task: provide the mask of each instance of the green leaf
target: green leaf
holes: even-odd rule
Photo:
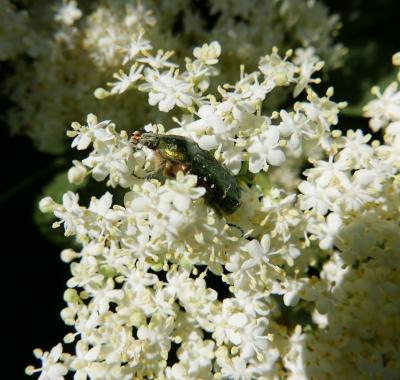
[[[396,80],[397,71],[394,67],[391,71],[387,72],[387,74],[382,76],[378,81],[373,84],[369,82],[365,81],[361,88],[362,89],[360,97],[356,103],[349,103],[349,105],[340,112],[345,116],[358,117],[363,117],[363,110],[364,106],[368,104],[372,100],[376,98],[371,92],[371,88],[376,85],[381,88],[382,93],[386,87],[391,83]]]
[[[346,62],[341,70],[337,70],[330,75],[330,85],[333,85],[335,90],[334,100],[344,100],[348,102],[348,106],[341,111],[341,115],[353,117],[363,117],[363,107],[375,97],[371,93],[371,88],[376,85],[384,89],[390,83],[396,80],[397,70],[391,65],[391,56],[393,52],[390,47],[383,44],[379,44],[375,41],[367,41],[360,45],[348,46],[349,52],[346,58]]]

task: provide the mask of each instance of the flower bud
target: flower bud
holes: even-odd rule
[[[78,255],[77,254],[74,250],[70,249],[64,249],[61,253],[61,258],[63,262],[68,263],[75,259]]]
[[[94,95],[97,99],[101,100],[110,96],[110,92],[102,88],[98,88],[94,91]]]
[[[87,171],[85,167],[78,161],[73,161],[74,166],[69,169],[68,174],[68,180],[70,183],[78,185],[82,183],[87,175]]]
[[[48,196],[44,198],[39,202],[39,208],[42,213],[49,213],[53,212],[56,206],[56,204],[52,198]]]

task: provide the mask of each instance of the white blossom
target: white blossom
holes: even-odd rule
[[[109,140],[113,138],[113,135],[110,130],[103,127],[110,125],[111,128],[115,127],[111,124],[110,120],[106,120],[99,123],[97,121],[97,117],[90,113],[87,117],[87,126],[81,126],[79,123],[75,122],[71,124],[72,130],[67,132],[68,137],[75,137],[71,145],[72,148],[76,147],[79,150],[83,150],[88,148],[89,144],[93,142],[96,139],[103,141]]]
[[[142,77],[141,70],[142,72],[143,67],[142,65],[138,66],[139,65],[135,64],[131,66],[128,76],[122,70],[118,73],[114,73],[114,78],[118,80],[114,83],[110,83],[111,89],[111,94],[120,94],[126,91],[133,84]]]
[[[202,48],[198,47],[193,50],[193,55],[198,59],[208,65],[212,65],[217,63],[218,62],[218,58],[221,53],[221,47],[218,41],[213,41],[210,45],[206,44],[203,44]]]
[[[79,19],[82,15],[82,11],[77,7],[77,2],[73,0],[71,1],[63,1],[62,5],[59,6],[56,13],[55,18],[55,20],[66,25],[70,26],[74,24],[75,20]]]
[[[67,367],[63,363],[59,361],[62,354],[62,347],[61,343],[59,343],[48,352],[43,352],[39,349],[35,350],[35,356],[42,361],[42,367],[37,369],[30,368],[26,371],[31,374],[40,371],[40,375],[38,379],[43,380],[49,379],[50,380],[63,380],[68,371]]]
[[[231,214],[218,211],[225,197],[218,198],[213,188],[226,186],[222,176],[210,176],[212,183],[204,185],[195,168],[202,155],[179,157],[181,147],[134,144],[139,132],[132,135],[109,120],[99,122],[95,114],[88,114],[86,126],[75,122],[67,135],[72,138],[72,147],[86,154],[67,171],[70,182],[83,187],[86,180],[104,181],[109,190],[85,203],[76,192],[67,191],[60,202],[46,196],[39,204],[41,211],[55,214],[54,228],[63,226],[65,235],[75,237],[75,248],[62,250],[61,258],[70,265],[71,276],[63,297],[67,305],[60,314],[72,331],[63,340],[73,346],[66,354],[60,343],[48,352],[34,351],[41,364],[40,368],[27,367],[27,374],[40,372],[39,379],[63,379],[69,371],[77,379],[109,379],[128,380],[134,378],[175,379],[252,379],[363,378],[367,372],[375,377],[392,378],[400,371],[398,351],[399,269],[399,170],[400,134],[397,104],[398,91],[394,85],[366,109],[375,127],[384,128],[382,141],[371,142],[371,136],[358,130],[343,134],[332,130],[345,103],[333,101],[333,88],[321,97],[312,86],[320,81],[312,76],[322,68],[318,50],[304,30],[305,48],[280,56],[277,47],[260,59],[258,68],[249,72],[241,65],[237,81],[214,87],[211,78],[218,75],[217,63],[222,64],[226,47],[213,39],[192,51],[195,58],[186,57],[184,68],[169,60],[173,52],[160,50],[152,57],[153,37],[144,30],[163,16],[149,12],[146,1],[111,12],[107,6],[97,8],[88,21],[94,24],[85,38],[86,47],[96,42],[101,48],[93,57],[99,65],[132,62],[130,73],[118,72],[109,92],[100,90],[105,102],[123,101],[122,93],[129,88],[148,93],[147,116],[144,129],[162,137],[178,135],[192,140],[211,155],[241,191],[239,207]],[[288,87],[296,96],[305,91],[307,98],[271,112],[267,111],[267,97],[279,87]],[[315,5],[308,2],[308,13],[302,13],[303,2],[268,2],[271,11],[279,4],[279,17],[308,17]],[[239,9],[245,18],[250,10],[247,2],[213,3],[212,11]],[[160,1],[160,11],[180,16],[180,1],[173,10]],[[233,39],[243,31],[231,29],[225,31]],[[253,51],[246,45],[238,45],[240,54]],[[103,22],[108,28],[104,35],[99,28]],[[122,31],[132,27],[133,38]],[[200,33],[195,22],[187,26]],[[140,104],[128,103],[139,112]],[[175,153],[177,158],[169,159],[166,153]],[[167,45],[163,38],[156,45]]]
[[[150,41],[143,38],[143,33],[140,33],[132,39],[128,46],[124,49],[126,53],[125,57],[122,63],[123,65],[137,57],[138,55],[139,54],[143,54],[148,51],[152,49],[152,45],[151,45]]]
[[[373,100],[364,108],[364,112],[366,117],[370,117],[370,126],[373,131],[376,131],[387,125],[389,120],[400,120],[400,96],[397,90],[398,86],[398,82],[392,82],[382,93],[378,87],[373,87],[372,91],[373,95],[376,95],[378,99]]]
[[[159,111],[168,112],[176,105],[180,107],[189,107],[193,101],[193,96],[191,92],[192,85],[176,77],[172,71],[163,72],[161,74],[156,71],[149,69],[145,70],[144,78],[147,83],[140,85],[139,90],[149,92],[149,105],[158,105]]]
[[[250,147],[247,149],[250,155],[249,162],[249,169],[252,173],[256,173],[264,169],[268,162],[270,165],[281,165],[285,160],[285,156],[279,145],[279,130],[275,127],[271,126],[270,128],[266,128],[257,136],[251,137],[249,141]]]

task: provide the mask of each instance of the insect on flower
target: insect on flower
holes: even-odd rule
[[[196,175],[198,179],[198,185],[203,186],[206,190],[206,198],[209,203],[219,211],[226,214],[231,214],[237,210],[241,202],[241,189],[236,178],[214,158],[212,154],[200,148],[197,143],[188,138],[176,135],[162,135],[154,133],[145,133],[141,134],[138,130],[131,135],[131,141],[135,146],[139,144],[155,151],[156,157],[157,174],[161,174],[165,177],[171,177],[176,175],[178,171],[189,173]]]

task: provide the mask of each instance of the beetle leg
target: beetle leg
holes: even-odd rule
[[[237,229],[241,232],[241,236],[239,237],[243,237],[245,233],[244,232],[244,231],[240,226],[230,223],[227,222],[227,225],[231,227],[233,227]]]
[[[137,175],[134,173],[131,174],[136,178],[141,179],[147,179],[147,176],[143,177],[141,177]]]
[[[180,170],[184,172],[185,173],[189,172],[190,169],[190,165],[188,164],[181,164],[180,166]]]
[[[165,179],[163,176],[162,169],[158,169],[160,170],[153,171],[148,173],[146,176],[142,177],[139,176],[134,173],[132,173],[133,176],[139,179],[145,180],[148,179],[156,179],[160,181],[160,182],[164,182],[164,178]]]
[[[174,171],[174,164],[170,161],[166,160],[164,163],[162,171],[164,176],[167,177],[171,177],[175,174]]]
[[[185,174],[189,172],[190,168],[190,164],[184,163],[178,164],[180,163],[175,163],[171,162],[172,167],[171,170],[171,171],[174,176],[180,171],[181,171]]]
[[[155,179],[159,181],[159,182],[163,184],[165,182],[165,178],[162,167],[159,170],[151,172],[146,178],[149,179]]]

